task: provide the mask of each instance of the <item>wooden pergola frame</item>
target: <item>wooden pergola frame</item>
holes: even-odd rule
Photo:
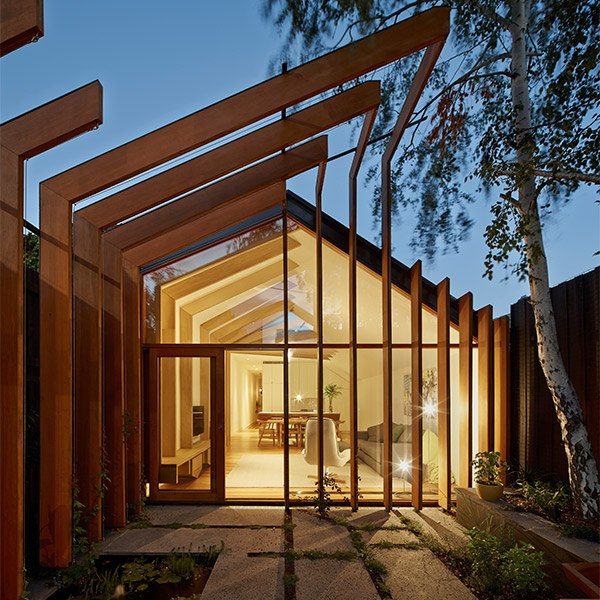
[[[71,265],[72,246],[71,213],[75,203],[147,170],[302,101],[347,82],[445,38],[449,27],[449,9],[435,8],[289,71],[137,139],[40,183],[41,223],[42,236],[40,316],[45,323],[40,339],[41,361],[42,419],[46,419],[49,425],[64,432],[62,437],[42,454],[42,468],[62,479],[65,469],[70,470],[72,451],[69,432],[71,420],[67,404],[73,393],[72,357],[71,338],[74,324],[71,313],[72,292],[71,279],[83,277],[90,301],[100,297],[100,245],[91,225],[81,224],[79,231],[91,235],[81,256]],[[71,525],[65,522],[65,537],[51,531],[42,562],[49,566],[63,566],[70,561],[70,547],[66,547]],[[91,328],[85,332],[92,347],[100,348],[101,311],[97,302],[89,306],[81,305],[89,315]],[[64,489],[67,485],[64,481],[55,488],[44,491],[44,502],[67,515],[72,511],[64,504]],[[91,355],[87,373],[91,381],[101,382],[100,359]],[[87,273],[78,274],[79,266],[91,262]],[[99,397],[91,400],[100,407],[100,385],[96,385]]]
[[[350,119],[378,105],[380,94],[378,82],[367,82],[292,114],[284,121],[278,121],[135,185],[76,212],[74,250],[76,255],[74,289],[77,327],[75,331],[75,398],[82,411],[93,411],[100,416],[102,382],[87,377],[90,360],[90,340],[96,340],[100,349],[100,338],[91,334],[97,330],[96,320],[87,306],[95,300],[92,295],[78,312],[79,300],[88,291],[90,279],[96,281],[95,269],[103,269],[94,259],[101,230],[129,217],[135,205],[142,211],[169,200],[180,194],[283,149]],[[120,332],[118,299],[112,311],[104,311],[103,331],[110,344],[105,342],[105,381],[110,387],[105,394],[109,414],[116,418],[123,413],[122,372],[118,355]],[[176,228],[185,225],[190,232],[195,224],[186,224],[185,212],[192,205],[207,199],[207,187],[188,197],[140,218],[137,231],[145,231],[144,237],[158,233],[156,228],[165,223],[165,231],[177,232],[177,237],[185,241],[184,232]],[[107,496],[107,522],[109,526],[122,526],[125,521],[125,497],[123,479],[124,448],[122,443],[108,436],[108,460],[112,467]],[[99,511],[97,496],[99,471],[96,466],[95,476],[84,471],[80,480],[87,490],[85,498],[96,502],[96,515]],[[102,441],[100,427],[91,437],[87,427],[80,439],[84,447],[91,442],[98,452]],[[112,250],[112,243],[100,244],[103,263],[112,251],[115,273],[119,272],[119,255]],[[239,177],[225,180],[215,185],[212,191],[220,194],[239,181]],[[259,171],[266,168],[259,165],[246,176],[247,181],[253,174],[263,178],[269,175]],[[141,254],[158,243],[154,237],[145,241]],[[99,532],[99,519],[95,519],[92,529],[94,539]],[[301,160],[302,149],[291,152],[296,161]],[[254,185],[260,187],[262,182],[258,178]],[[126,230],[136,226],[128,224],[123,226]],[[136,239],[130,239],[127,244],[134,245]],[[293,176],[294,170],[289,168],[288,176]],[[78,228],[86,234],[77,236]],[[88,265],[97,265],[93,270]]]
[[[0,375],[2,396],[0,403],[0,562],[0,596],[8,598],[20,596],[23,583],[24,419],[24,363],[23,340],[24,317],[23,239],[24,217],[24,161],[99,126],[102,121],[102,88],[99,82],[95,81],[0,125],[0,156],[2,176],[0,190]],[[55,434],[41,423],[41,434],[46,441]],[[42,486],[53,486],[52,481],[42,479]],[[68,481],[70,493],[70,473]],[[2,23],[4,28],[4,11]]]
[[[43,0],[1,0],[0,5],[0,57],[5,55],[31,42],[35,41],[44,35],[43,10]]]
[[[125,384],[135,378],[140,369],[139,352],[135,350],[139,345],[139,270],[143,265],[173,253],[204,237],[250,217],[282,202],[285,192],[284,180],[311,168],[327,157],[327,139],[322,136],[280,155],[265,161],[191,194],[175,202],[124,224],[103,234],[102,244],[113,249],[115,260],[111,261],[112,271],[107,271],[108,264],[103,262],[103,277],[111,295],[114,313],[119,311],[121,327],[110,329],[124,332],[122,340],[116,340],[117,345],[122,343],[124,356],[122,373],[107,368],[105,372],[105,379],[123,377]],[[132,425],[128,446],[131,450],[128,463],[130,473],[126,478],[123,467],[111,473],[111,479],[123,481],[127,490],[125,503],[121,502],[120,519],[125,519],[125,505],[140,506],[141,456],[141,399],[138,386],[132,386],[122,400]],[[100,443],[101,430],[94,432],[94,438]],[[117,457],[119,466],[124,466],[121,457]]]
[[[280,202],[285,223],[288,215],[284,180],[314,164],[319,151],[316,197],[317,278],[318,382],[323,380],[322,234],[321,199],[326,160],[318,139],[295,148],[289,148],[346,120],[367,114],[350,173],[350,271],[351,427],[356,431],[357,420],[356,355],[356,179],[375,118],[380,95],[378,82],[367,82],[296,112],[181,164],[117,192],[73,213],[76,203],[255,122],[346,83],[416,51],[427,49],[399,116],[382,162],[382,266],[384,421],[384,505],[389,509],[393,504],[391,449],[392,400],[391,241],[390,169],[392,158],[449,32],[449,8],[434,8],[248,89],[40,183],[41,223],[41,391],[42,423],[62,433],[42,448],[42,472],[56,484],[41,491],[47,510],[41,523],[45,538],[42,564],[63,567],[70,561],[70,474],[72,457],[70,401],[74,393],[76,412],[75,437],[78,450],[76,466],[81,498],[91,515],[90,538],[101,539],[101,510],[108,526],[124,525],[126,504],[139,498],[141,468],[140,267],[179,250],[224,226],[215,216],[234,222]],[[420,262],[411,269],[412,359],[413,430],[421,433],[422,283]],[[446,280],[437,287],[439,363],[445,393],[441,397],[449,415],[449,284]],[[482,309],[479,325],[489,333],[484,344],[486,375],[486,422],[493,423],[486,444],[495,444],[493,424],[506,416],[494,403],[492,314]],[[441,425],[439,503],[447,507],[450,501],[449,416]],[[460,385],[471,382],[473,319],[472,302],[461,305],[461,364],[471,365],[468,379]],[[413,507],[422,507],[422,435],[413,435]],[[103,503],[96,491],[101,476],[103,402],[111,483]],[[136,424],[131,442],[122,436],[124,413],[129,412]],[[287,314],[284,310],[284,387],[288,380],[288,350]],[[319,456],[322,452],[323,396],[319,385]],[[468,407],[460,427],[466,432],[470,422],[470,398],[459,402]],[[357,474],[357,440],[352,441],[351,473]],[[283,229],[283,264],[288,265],[287,227]],[[358,489],[353,475],[351,493],[352,507],[358,505]],[[461,462],[461,477],[469,477],[469,455]],[[284,459],[284,486],[289,493],[289,462]],[[139,214],[184,194],[189,194],[148,214]],[[315,148],[312,159],[296,156],[307,147]],[[49,519],[50,513],[60,516],[60,532]],[[249,167],[281,150],[286,154]],[[288,284],[284,279],[284,303],[288,301]],[[498,336],[504,335],[504,326],[498,326]],[[290,417],[285,405],[284,421]]]

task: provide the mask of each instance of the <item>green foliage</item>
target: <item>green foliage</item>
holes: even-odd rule
[[[342,395],[341,387],[339,385],[332,383],[325,385],[323,392],[324,396],[328,399],[329,407],[329,412],[333,412],[334,408],[333,405],[333,401],[338,397]]]
[[[559,523],[557,527],[561,534],[568,537],[573,537],[593,542],[600,545],[600,532],[596,523],[596,526],[585,523],[571,523],[567,522],[565,523]]]
[[[511,507],[515,510],[532,512],[556,523],[557,527],[561,534],[570,537],[575,537],[598,543],[600,542],[600,525],[596,519],[587,520],[581,517],[574,502],[569,489],[561,482],[555,483],[527,475],[522,472],[516,482],[518,492],[508,497]]]
[[[317,489],[317,493],[313,498],[313,505],[315,509],[320,517],[327,517],[329,514],[333,500],[331,496],[335,493],[341,495],[344,503],[349,503],[349,499],[343,495],[343,492],[335,480],[333,476],[323,473],[323,494],[321,498],[318,493],[318,482],[316,482]]]
[[[25,267],[38,271],[39,271],[40,261],[40,240],[38,236],[28,231],[24,236],[24,254],[23,258]]]
[[[349,531],[350,539],[370,576],[382,599],[391,598],[391,591],[386,583],[386,579],[388,572],[386,566],[377,559],[371,547],[365,542],[361,531],[350,526]]]
[[[500,457],[500,452],[478,452],[472,462],[475,469],[475,481],[481,484],[498,486],[502,485],[502,472],[506,468],[506,464]]]
[[[561,512],[567,508],[571,501],[569,490],[561,483],[555,485],[535,479],[533,482],[523,481],[520,482],[520,490],[526,500],[536,507],[541,512],[554,520],[558,518]]]
[[[533,546],[529,545],[506,547],[500,539],[485,531],[473,528],[469,533],[470,540],[466,548],[466,555],[470,562],[470,573],[468,580],[471,586],[480,594],[487,598],[494,598],[512,600],[536,599],[542,597],[548,588],[545,574],[542,568],[544,564],[543,553],[534,550]]]
[[[285,36],[281,59],[296,63],[322,54],[434,6],[447,5],[453,9],[450,37],[415,113],[393,165],[393,208],[397,216],[412,212],[417,219],[411,246],[431,260],[439,252],[455,251],[472,227],[471,204],[493,194],[490,223],[484,235],[490,249],[483,268],[489,278],[499,263],[520,276],[526,275],[528,264],[524,256],[524,239],[530,228],[529,207],[519,206],[519,188],[533,175],[535,200],[544,216],[560,207],[582,185],[597,182],[600,165],[598,118],[596,110],[600,97],[600,73],[597,68],[600,53],[599,12],[593,0],[535,0],[523,3],[528,9],[525,43],[527,72],[518,74],[527,78],[532,125],[524,134],[519,126],[518,112],[524,108],[511,92],[516,73],[511,54],[513,47],[511,4],[506,1],[452,0],[263,0],[264,14]],[[382,82],[382,100],[372,140],[390,131],[414,77],[421,54],[405,58],[375,74]],[[379,182],[379,162],[374,162],[368,172],[368,181]],[[376,221],[380,213],[380,191],[377,187],[372,209]],[[372,145],[374,156],[383,153],[385,139]],[[541,249],[530,247],[531,256],[540,256]],[[525,145],[528,153],[516,152]]]
[[[162,558],[151,560],[140,558],[110,569],[101,563],[96,552],[90,552],[79,557],[69,568],[62,571],[57,582],[60,587],[70,592],[74,598],[83,598],[93,600],[107,600],[116,596],[117,591],[119,595],[143,593],[153,586],[169,583],[174,584],[193,579],[199,565],[212,566],[222,548],[211,546],[200,556],[179,552],[173,552]]]

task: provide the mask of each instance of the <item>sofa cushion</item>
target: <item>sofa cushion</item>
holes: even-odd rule
[[[406,427],[404,424],[394,424],[392,430],[392,441],[393,443],[397,443],[404,432],[404,431]]]
[[[411,425],[405,425],[403,430],[402,432],[396,441],[399,443],[408,443],[412,441],[412,429]]]
[[[383,442],[383,423],[376,425],[367,428],[368,441],[373,442]]]
[[[367,436],[368,441],[383,443],[383,423],[378,424],[367,428]],[[401,424],[397,424],[392,422],[392,442],[395,443],[400,440],[400,438],[404,431],[406,426]]]

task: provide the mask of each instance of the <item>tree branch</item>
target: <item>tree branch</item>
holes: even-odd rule
[[[533,174],[537,177],[541,177],[551,179],[557,179],[575,181],[598,185],[600,184],[600,175],[582,173],[573,171],[546,170],[544,169],[534,169]],[[499,170],[495,173],[500,176],[509,177],[517,176],[515,172],[510,170]]]

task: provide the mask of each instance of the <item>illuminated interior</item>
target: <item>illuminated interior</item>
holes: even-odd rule
[[[176,458],[190,452],[196,457],[174,477],[162,477],[161,489],[208,490],[216,469],[225,469],[225,499],[279,499],[283,498],[284,448],[283,413],[287,401],[290,416],[289,431],[290,499],[307,500],[315,495],[318,467],[314,460],[315,442],[310,421],[316,418],[318,397],[317,384],[316,235],[296,220],[288,219],[288,286],[289,390],[284,394],[284,273],[282,219],[276,219],[205,247],[188,256],[147,272],[144,277],[146,343],[217,345],[225,348],[225,465],[215,465],[210,451],[196,452],[210,442],[210,399],[207,367],[202,358],[161,358],[161,465],[181,462]],[[331,421],[332,429],[324,426],[324,446],[334,453],[323,466],[344,497],[350,490],[350,401],[348,255],[323,239],[323,418]],[[383,489],[383,416],[381,326],[381,277],[359,262],[357,293],[358,362],[357,459],[361,499],[381,500]],[[411,404],[410,297],[395,285],[393,291],[393,378],[392,468],[394,501],[411,499]],[[437,411],[437,319],[434,310],[424,306],[423,314],[423,398],[423,498],[437,495],[438,460]],[[458,396],[458,331],[454,323],[450,330],[451,400]],[[451,465],[458,464],[458,414],[451,410]]]

